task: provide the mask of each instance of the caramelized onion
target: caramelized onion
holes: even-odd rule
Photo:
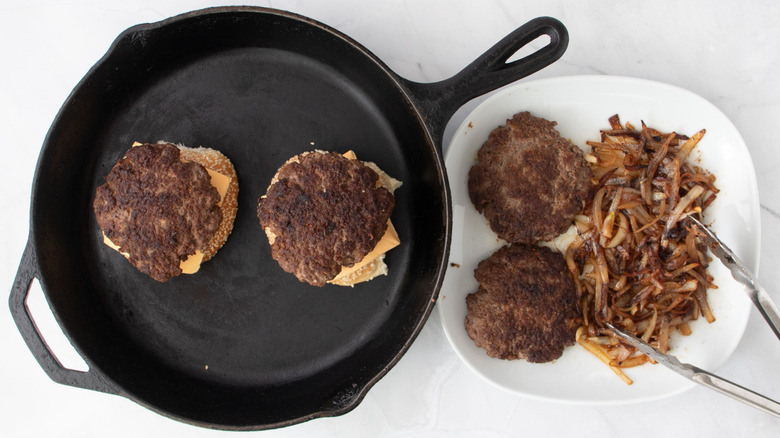
[[[585,209],[586,215],[575,220],[577,234],[565,252],[566,261],[580,294],[583,312],[583,325],[577,333],[577,342],[604,362],[627,384],[632,380],[620,370],[650,361],[645,355],[621,341],[605,326],[606,321],[634,334],[665,352],[669,347],[669,336],[676,330],[683,335],[691,334],[689,322],[703,316],[709,323],[715,320],[707,302],[707,291],[714,287],[706,269],[707,262],[706,247],[697,235],[685,227],[683,219],[690,215],[700,216],[702,212],[715,198],[718,192],[712,175],[688,160],[693,150],[705,134],[703,129],[689,138],[676,133],[664,133],[644,125],[638,131],[630,124],[622,125],[616,114],[609,119],[610,129],[602,130],[599,142],[587,142],[591,149],[586,155],[595,177],[593,196]]]

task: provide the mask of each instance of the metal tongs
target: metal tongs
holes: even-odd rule
[[[610,323],[606,323],[607,327],[614,332],[617,336],[655,361],[662,364],[681,375],[697,383],[726,395],[775,416],[780,418],[780,403],[755,392],[699,368],[693,365],[681,362],[676,357],[664,353],[639,338],[616,327]],[[776,335],[780,340],[780,312],[767,293],[755,280],[752,274],[735,254],[710,230],[694,217],[686,218],[699,230],[711,252],[730,270],[733,277],[744,286],[749,297]]]
[[[740,283],[745,286],[746,293],[774,332],[776,336],[780,339],[780,312],[763,287],[757,283],[753,275],[736,255],[721,241],[717,237],[711,230],[694,217],[688,216],[687,220],[691,222],[700,232],[710,250],[730,271],[733,277]]]
[[[693,365],[679,361],[675,356],[664,353],[637,337],[620,329],[609,323],[605,323],[617,336],[639,350],[650,358],[694,382],[714,390],[775,416],[780,418],[780,403],[704,370]]]

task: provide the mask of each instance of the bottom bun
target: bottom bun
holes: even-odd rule
[[[378,276],[388,274],[388,270],[387,266],[384,262],[385,254],[382,254],[361,268],[345,276],[340,275],[327,282],[331,284],[343,286],[353,286],[356,284],[370,280]]]
[[[203,252],[203,262],[212,258],[220,248],[224,245],[232,231],[237,212],[238,178],[234,167],[230,159],[217,150],[203,147],[192,148],[176,144],[180,151],[180,157],[182,161],[190,161],[201,165],[206,169],[228,177],[230,181],[224,196],[218,204],[222,213],[222,221],[218,229]]]

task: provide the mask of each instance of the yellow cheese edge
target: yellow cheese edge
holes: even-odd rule
[[[210,181],[211,185],[216,188],[220,196],[220,200],[216,205],[221,206],[222,202],[225,198],[231,179],[230,177],[207,168],[206,169],[211,178]]]
[[[340,273],[328,283],[337,283],[342,279],[350,277],[355,272],[359,270],[387,252],[400,244],[400,240],[395,229],[390,220],[388,220],[388,228],[374,249],[370,252],[359,262],[350,267],[343,267]]]
[[[388,219],[387,223],[388,225],[387,229],[380,240],[372,251],[370,252],[359,262],[350,267],[343,267],[340,273],[327,283],[340,284],[342,279],[348,278],[354,273],[371,263],[391,249],[394,248],[400,244],[400,239],[391,221]],[[341,155],[349,159],[357,159],[355,153],[351,150]]]
[[[217,190],[220,196],[220,201],[216,204],[220,206],[225,197],[231,180],[229,176],[224,175],[207,168],[205,168],[210,176],[210,182]],[[180,268],[183,274],[193,274],[199,271],[204,255],[201,251],[197,250],[194,254],[189,255],[187,259],[180,262]],[[112,241],[103,233],[103,240],[105,244],[118,252],[128,259],[130,253],[121,252],[119,246]],[[135,142],[131,145],[134,147],[141,145],[139,142]]]

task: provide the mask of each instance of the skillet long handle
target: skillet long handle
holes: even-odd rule
[[[474,61],[454,76],[443,81],[432,83],[419,83],[402,79],[422,108],[434,141],[441,142],[445,126],[455,111],[471,99],[509,84],[538,71],[559,59],[568,47],[569,38],[567,29],[560,21],[551,17],[538,17],[526,23],[502,39]],[[521,49],[542,35],[547,35],[550,39],[549,43],[540,49],[520,59],[507,63],[506,61]]]
[[[551,64],[562,56],[568,46],[569,39],[567,30],[561,22],[551,17],[539,17],[528,22],[505,37],[451,79],[465,92],[459,98],[468,100],[513,82],[534,73]],[[505,62],[521,49],[542,35],[547,35],[550,39],[549,43],[540,49],[522,58],[509,63]]]
[[[89,389],[112,394],[118,394],[115,386],[91,367],[85,372],[64,368],[49,349],[39,330],[38,330],[26,304],[26,300],[33,280],[38,277],[39,269],[35,248],[30,239],[25,249],[10,293],[9,302],[10,311],[19,331],[32,354],[49,377],[55,382],[80,388]]]

